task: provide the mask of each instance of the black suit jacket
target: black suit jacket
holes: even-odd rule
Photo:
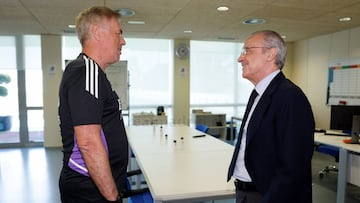
[[[313,153],[314,140],[313,138],[315,126],[314,119],[310,104],[301,89],[290,81],[286,79],[281,71],[271,82],[260,99],[253,113],[248,125],[245,156],[245,164],[251,178],[258,189],[263,196],[263,202],[270,203],[307,203],[312,202],[312,190],[311,161]],[[240,133],[235,149],[234,155],[229,170],[228,181],[233,173],[233,167],[236,161],[242,135]]]

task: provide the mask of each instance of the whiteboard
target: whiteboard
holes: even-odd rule
[[[346,104],[347,105],[360,105],[360,59],[338,59],[329,62],[328,75],[327,103],[327,104],[332,105]]]
[[[107,77],[111,84],[113,89],[117,94],[119,97],[122,106],[121,107],[122,110],[128,110],[129,105],[128,104],[129,99],[128,98],[129,94],[128,93],[129,88],[128,77],[127,61],[119,61],[106,68],[106,73]]]

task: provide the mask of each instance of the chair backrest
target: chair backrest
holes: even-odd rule
[[[317,151],[334,157],[337,163],[338,161],[339,163],[339,147],[337,147],[329,145],[323,144],[318,145],[315,149]]]
[[[128,203],[153,203],[154,201],[152,197],[150,192],[149,191],[141,194],[140,194],[132,196],[131,195],[128,199]]]
[[[207,125],[201,124],[197,124],[196,127],[196,129],[205,133],[207,133],[207,132],[209,128]]]
[[[126,189],[127,190],[123,191],[123,198],[127,198],[128,201],[126,202],[131,203],[153,203],[153,199],[149,190],[150,189],[146,187],[144,188],[132,189],[131,184],[129,178],[132,176],[139,175],[141,174],[141,170],[135,170],[133,171],[128,171],[127,174],[126,185]]]

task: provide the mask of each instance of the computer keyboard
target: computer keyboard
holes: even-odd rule
[[[323,133],[326,135],[343,136],[351,136],[350,134],[337,131],[333,130],[328,130],[317,128],[316,127],[315,132],[322,133]]]
[[[324,134],[327,135],[342,136],[352,136],[349,134],[345,133],[332,130],[326,130]]]

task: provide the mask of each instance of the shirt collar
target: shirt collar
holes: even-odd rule
[[[269,85],[270,83],[273,79],[280,71],[281,70],[277,70],[273,72],[260,81],[255,87],[256,90],[259,95],[260,96],[261,96]]]

